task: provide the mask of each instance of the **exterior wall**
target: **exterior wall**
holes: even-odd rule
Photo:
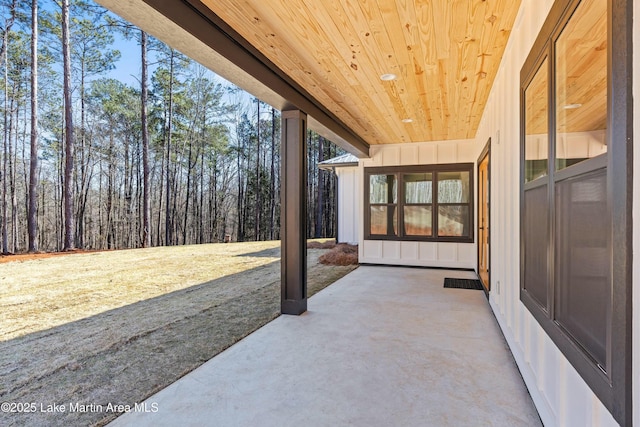
[[[633,210],[633,270],[632,308],[633,314],[632,327],[633,339],[632,343],[633,353],[632,365],[633,385],[633,400],[634,404],[633,413],[633,426],[640,426],[640,277],[637,276],[640,272],[640,147],[634,143],[634,147]],[[640,2],[634,0],[633,55],[633,83],[634,113],[634,139],[640,137]]]
[[[364,240],[364,224],[361,224],[359,238],[359,259],[361,263],[421,266],[475,269],[477,256],[475,243],[402,242],[394,241]],[[477,151],[473,140],[460,140],[409,144],[399,144],[379,145],[371,147],[371,158],[360,161],[359,172],[360,188],[363,188],[364,167],[385,166],[393,166],[477,162]],[[364,218],[364,199],[360,191],[359,202],[359,218]]]
[[[338,243],[358,244],[361,220],[358,201],[362,193],[361,186],[360,169],[356,166],[352,167],[336,167],[335,172],[338,177]]]
[[[519,300],[520,261],[519,200],[519,98],[520,70],[552,5],[553,0],[523,0],[518,16],[476,137],[478,149],[491,137],[491,256],[491,284],[490,303],[543,421],[546,426],[615,426],[617,423],[525,307]],[[638,326],[638,299],[636,291],[635,321]],[[635,372],[636,384],[638,379],[638,359],[636,350]],[[636,406],[636,425],[640,425],[637,412],[638,393],[635,398]],[[635,334],[636,349],[640,346],[637,328]],[[640,259],[636,253],[636,266]]]

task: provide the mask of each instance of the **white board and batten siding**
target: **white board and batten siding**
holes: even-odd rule
[[[477,256],[475,243],[418,242],[400,241],[364,240],[364,224],[361,225],[359,244],[359,262],[369,264],[381,264],[452,268],[475,269]],[[370,151],[371,157],[360,161],[359,173],[361,189],[364,184],[364,167],[423,165],[457,163],[476,163],[478,153],[473,140],[450,141],[404,144],[389,144],[372,146]],[[359,218],[364,218],[364,199],[359,196]]]
[[[633,262],[632,267],[633,271],[632,306],[633,317],[632,322],[632,331],[633,335],[632,342],[633,353],[632,358],[633,394],[632,400],[634,404],[633,411],[633,426],[640,426],[640,150],[638,144],[634,142],[633,175]],[[635,140],[640,137],[640,1],[634,1],[633,48],[633,73],[634,127],[633,131]]]
[[[361,221],[359,206],[359,201],[362,197],[362,180],[359,167],[355,166],[351,167],[338,167],[334,169],[338,179],[338,243],[358,244],[359,240],[359,233]]]
[[[491,137],[491,265],[491,282],[490,303],[542,419],[546,427],[561,426],[573,427],[598,426],[618,426],[617,422],[520,301],[520,238],[519,175],[520,171],[519,124],[519,99],[520,71],[552,5],[553,0],[523,0],[522,4],[476,136],[478,150]],[[640,426],[640,316],[640,289],[638,275],[634,273],[634,350],[633,369],[634,375],[634,425]],[[634,25],[635,47],[634,66],[635,111],[640,112],[640,21],[636,19]],[[639,191],[640,181],[636,172],[634,203],[635,225],[640,214]],[[634,272],[640,271],[640,257],[636,248],[634,262]],[[635,247],[640,245],[639,227],[634,227]],[[598,137],[590,136],[588,146],[597,146]],[[640,168],[639,150],[635,150],[635,168]],[[635,134],[640,136],[640,120],[635,120]],[[640,2],[635,2],[636,16],[640,16]]]

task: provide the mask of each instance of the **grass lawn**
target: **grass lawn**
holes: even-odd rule
[[[102,425],[116,417],[118,413],[91,412],[69,412],[71,405],[133,405],[173,382],[278,315],[280,300],[280,283],[279,242],[249,242],[171,247],[74,254],[0,264],[0,402],[35,403],[36,413],[0,413],[0,426],[25,425],[69,426]],[[319,264],[318,259],[326,250],[308,249],[308,286],[309,296],[351,271],[356,266],[330,266]],[[48,405],[63,405],[67,412],[47,413],[41,409],[56,409]]]

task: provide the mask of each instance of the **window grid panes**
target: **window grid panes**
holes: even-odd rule
[[[403,221],[403,233],[407,236],[416,236],[429,237],[433,236],[433,173],[414,173],[412,174],[402,174],[404,194]]]
[[[369,232],[373,235],[396,236],[397,232],[398,215],[397,210],[398,188],[398,181],[395,174],[377,174],[369,177],[370,226]]]
[[[428,166],[377,168],[371,168],[376,171],[365,174],[368,180],[366,185],[369,190],[367,201],[368,221],[365,227],[368,232],[365,238],[370,239],[472,241],[472,178],[473,164],[463,164],[459,165],[434,165],[430,171]]]

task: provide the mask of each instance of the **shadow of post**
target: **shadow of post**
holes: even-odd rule
[[[134,405],[177,380],[260,327],[277,317],[280,312],[280,261],[274,261],[268,264],[163,295],[141,301],[56,327],[0,342],[0,402],[35,403],[38,410],[32,413],[0,413],[0,426],[40,425],[55,426],[103,425],[117,417],[119,413],[106,412],[107,405]],[[310,264],[308,289],[309,297],[351,271],[356,267],[334,267]],[[64,406],[65,412],[39,412],[53,404]],[[70,412],[72,405],[81,404],[97,410]],[[323,250],[311,256],[315,260]]]

